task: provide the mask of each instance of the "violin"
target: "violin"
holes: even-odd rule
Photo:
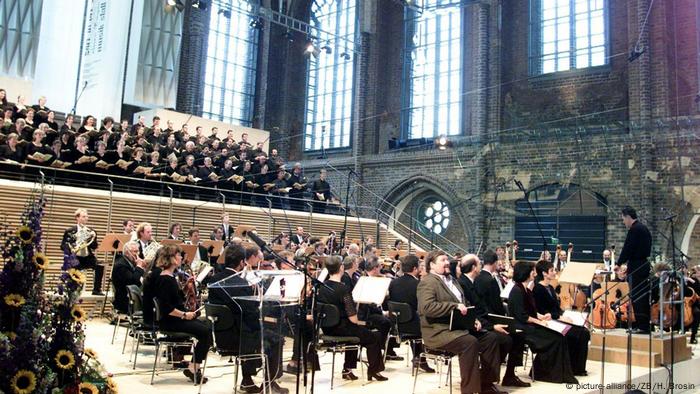
[[[595,301],[595,305],[591,313],[592,325],[597,328],[613,329],[616,325],[617,319],[616,315],[611,306],[616,302],[616,297],[608,294],[607,303],[603,295],[605,291],[604,287],[595,291],[592,296],[593,299],[599,298]]]

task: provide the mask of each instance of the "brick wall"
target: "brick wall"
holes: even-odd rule
[[[394,0],[359,0],[358,14],[361,19],[354,62],[356,66],[352,149],[337,153],[329,152],[327,159],[317,159],[318,153],[304,155],[301,135],[303,131],[307,64],[303,54],[303,37],[297,36],[292,44],[279,37],[284,30],[277,26],[266,26],[261,41],[256,98],[256,126],[272,131],[271,142],[292,160],[304,159],[307,176],[315,176],[319,168],[329,168],[329,180],[339,196],[344,197],[348,171],[356,168],[360,176],[351,189],[365,216],[392,214],[396,205],[404,212],[397,219],[407,227],[416,202],[428,195],[440,196],[454,208],[452,222],[444,240],[436,240],[441,245],[474,250],[484,239],[489,246],[513,239],[516,201],[522,194],[509,179],[517,178],[529,189],[552,183],[581,185],[587,193],[599,193],[608,201],[607,244],[621,247],[626,231],[617,214],[623,205],[634,205],[653,230],[656,251],[668,253],[669,226],[662,219],[668,211],[680,212],[676,228],[678,241],[700,203],[699,125],[695,95],[698,90],[698,44],[697,7],[693,1],[654,2],[647,29],[641,33],[641,43],[648,51],[633,63],[627,62],[629,52],[637,40],[650,0],[610,1],[608,15],[610,31],[609,65],[540,76],[529,75],[529,9],[527,1],[491,0],[465,6],[463,135],[472,137],[455,138],[455,148],[445,151],[430,149],[388,151],[388,139],[400,137],[404,51],[403,8]],[[308,21],[308,9],[300,4],[294,16]],[[496,185],[505,184],[494,203]]]
[[[180,55],[176,107],[177,111],[201,116],[202,108],[208,37],[210,22],[211,7],[203,10],[191,6],[192,0],[185,0],[183,28]]]

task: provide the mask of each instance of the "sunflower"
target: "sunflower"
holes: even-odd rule
[[[109,393],[113,394],[117,394],[118,392],[118,390],[116,382],[110,378],[107,378],[106,381],[106,387]]]
[[[30,371],[26,370],[19,370],[12,379],[11,383],[11,387],[15,394],[27,394],[31,393],[35,390],[36,386],[36,377],[34,373]]]
[[[78,393],[81,394],[99,394],[99,390],[94,384],[90,383],[80,383],[78,389]]]
[[[83,354],[89,358],[95,359],[97,358],[97,354],[96,353],[93,349],[89,348],[85,348],[87,349],[84,349]]]
[[[33,241],[34,237],[34,233],[29,227],[25,226],[22,226],[17,229],[17,234],[20,240],[25,244],[29,244]]]
[[[3,332],[2,334],[8,338],[8,339],[12,341],[16,339],[17,338],[17,334],[15,332],[9,331],[7,332]]]
[[[78,305],[74,305],[72,309],[71,310],[71,315],[75,321],[76,322],[81,322],[85,320],[86,318],[86,314],[84,310]]]
[[[67,271],[69,275],[72,280],[79,284],[84,284],[86,280],[86,278],[85,274],[78,270],[74,268],[72,268]]]
[[[34,255],[33,260],[37,268],[41,269],[42,270],[46,270],[49,266],[50,262],[48,258],[45,254],[41,253],[38,253]]]
[[[18,307],[22,306],[25,302],[25,298],[18,294],[9,294],[4,297],[4,299],[5,303],[9,306],[14,307]]]
[[[59,350],[55,358],[56,363],[59,368],[66,370],[73,368],[75,364],[75,358],[72,352],[65,350]]]

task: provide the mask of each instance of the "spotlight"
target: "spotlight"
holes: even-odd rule
[[[255,18],[257,19],[252,19],[249,24],[250,27],[254,29],[258,29],[259,30],[263,28],[263,20],[260,18]]]
[[[182,12],[184,10],[185,6],[183,2],[179,0],[166,0],[165,5],[166,3],[166,7],[174,7],[180,12]]]
[[[312,54],[317,59],[320,53],[320,49],[316,47],[312,41],[308,40],[306,45],[305,52],[308,56]]]
[[[442,150],[446,150],[448,147],[452,147],[452,142],[448,140],[446,136],[442,135],[435,140],[435,145],[438,149]]]
[[[325,51],[326,54],[332,54],[332,48],[330,46],[326,45],[322,47],[321,46],[321,50]]]
[[[345,60],[347,61],[351,59],[351,55],[348,53],[346,52],[344,52],[340,54],[340,57]]]
[[[628,58],[628,62],[632,63],[633,62],[639,58],[642,54],[646,52],[646,48],[645,46],[641,46],[635,45],[635,47],[631,50]]]
[[[206,0],[194,0],[192,4],[192,7],[197,8],[205,12],[208,7],[208,4]]]
[[[219,15],[223,15],[225,18],[230,19],[231,17],[231,10],[227,9],[219,9],[218,12]]]

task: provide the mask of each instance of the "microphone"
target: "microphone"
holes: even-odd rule
[[[515,179],[513,179],[517,187],[523,192],[525,192],[525,189],[522,183],[522,182],[517,179],[513,178]]]
[[[609,270],[605,270],[601,269],[599,270],[595,270],[595,275],[605,275],[612,274],[613,271]]]
[[[273,252],[269,245],[253,231],[247,231],[243,234],[245,235],[253,241],[256,245],[260,247],[263,252],[270,254]]]

